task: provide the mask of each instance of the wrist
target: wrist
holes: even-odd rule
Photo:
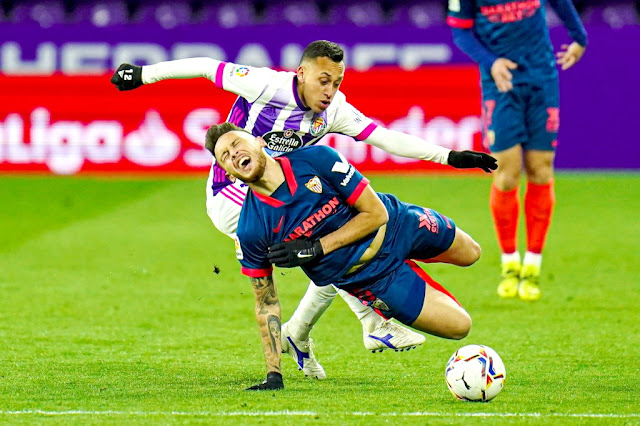
[[[320,239],[314,241],[313,246],[314,251],[316,255],[316,258],[320,258],[324,256],[325,254],[324,249],[323,247]]]

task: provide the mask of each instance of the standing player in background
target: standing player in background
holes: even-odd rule
[[[193,58],[160,63],[144,67],[122,64],[114,74],[111,80],[119,90],[128,90],[167,79],[206,77],[220,88],[238,94],[227,120],[266,141],[268,154],[275,156],[318,142],[326,133],[341,133],[380,148],[395,155],[437,162],[459,168],[479,167],[488,172],[496,167],[494,158],[485,154],[468,151],[458,152],[428,143],[419,138],[379,126],[348,103],[344,94],[338,91],[345,74],[344,52],[336,43],[321,40],[309,44],[304,51],[297,72],[280,72],[267,68],[256,68],[223,62],[208,58]],[[336,289],[331,286],[318,287],[312,283],[289,321],[282,326],[283,350],[290,354],[307,376],[323,379],[327,376],[315,358],[309,336],[311,329],[335,297]],[[214,160],[207,184],[207,211],[214,225],[223,233],[234,238],[241,210],[248,188],[242,181],[231,181]],[[364,346],[369,350],[412,348],[423,343],[424,336],[385,319],[344,291],[339,292],[362,323]],[[277,225],[272,231],[279,232]]]
[[[446,22],[452,27],[454,43],[480,65],[485,143],[498,161],[499,166],[494,176],[490,196],[490,206],[501,251],[501,280],[497,293],[504,298],[519,296],[522,300],[534,301],[540,298],[539,282],[543,249],[555,202],[553,165],[559,125],[558,73],[554,63],[553,49],[546,24],[543,0],[449,0],[449,15]],[[587,42],[587,35],[578,15],[570,0],[548,0],[568,30],[573,42],[557,53],[557,62],[565,70],[571,67],[583,56]],[[524,207],[527,233],[527,248],[522,263],[517,247],[517,236],[520,205],[519,188],[523,169],[527,179]]]

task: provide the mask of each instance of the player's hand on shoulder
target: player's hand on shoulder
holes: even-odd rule
[[[304,238],[299,238],[295,240],[282,242],[269,247],[268,258],[271,263],[279,267],[289,268],[299,266],[320,258],[324,255],[324,251],[319,240],[311,240]]]
[[[491,67],[491,75],[499,91],[503,93],[508,91],[513,88],[512,78],[513,78],[511,71],[517,69],[518,65],[514,62],[506,58],[501,57],[495,60]]]
[[[563,44],[560,51],[556,53],[557,60],[557,64],[561,65],[561,69],[564,70],[568,69],[577,63],[581,58],[585,52],[586,48],[576,42],[573,42],[569,45]]]
[[[126,63],[121,64],[113,75],[110,81],[121,91],[133,90],[143,85],[142,78],[142,67]]]
[[[246,389],[250,391],[271,390],[279,390],[284,388],[283,379],[281,373],[275,372],[269,372],[266,379],[261,383],[250,387]]]
[[[465,151],[455,151],[451,150],[449,154],[448,159],[448,164],[453,167],[458,168],[480,168],[489,174],[493,170],[497,170],[497,159],[492,156],[485,153],[467,150]]]

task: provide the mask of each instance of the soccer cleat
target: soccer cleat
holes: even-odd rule
[[[537,265],[523,265],[520,276],[521,280],[518,289],[518,295],[522,300],[531,301],[537,301],[541,296],[541,292],[539,287],[540,269]]]
[[[365,348],[373,353],[381,352],[387,349],[392,349],[397,352],[413,349],[422,344],[425,340],[424,335],[415,332],[407,328],[395,323],[390,320],[385,320],[372,332],[363,331],[363,340]]]
[[[313,352],[313,341],[310,337],[308,340],[298,340],[293,337],[292,336],[288,329],[288,323],[285,323],[282,327],[281,338],[282,352],[290,355],[297,364],[299,370],[302,370],[307,377],[314,378],[320,380],[326,379],[326,375],[324,369],[318,362]]]
[[[517,261],[502,263],[501,280],[497,290],[498,293],[501,298],[514,298],[518,293],[518,287],[520,280],[521,264]]]

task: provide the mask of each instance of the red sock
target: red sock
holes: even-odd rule
[[[517,246],[517,238],[519,211],[519,187],[509,191],[502,191],[492,184],[490,196],[490,207],[499,244],[503,253],[515,253]]]
[[[525,212],[527,231],[527,250],[534,253],[541,253],[543,249],[551,220],[553,209],[555,203],[554,182],[552,179],[549,183],[540,185],[528,183],[525,198]]]

